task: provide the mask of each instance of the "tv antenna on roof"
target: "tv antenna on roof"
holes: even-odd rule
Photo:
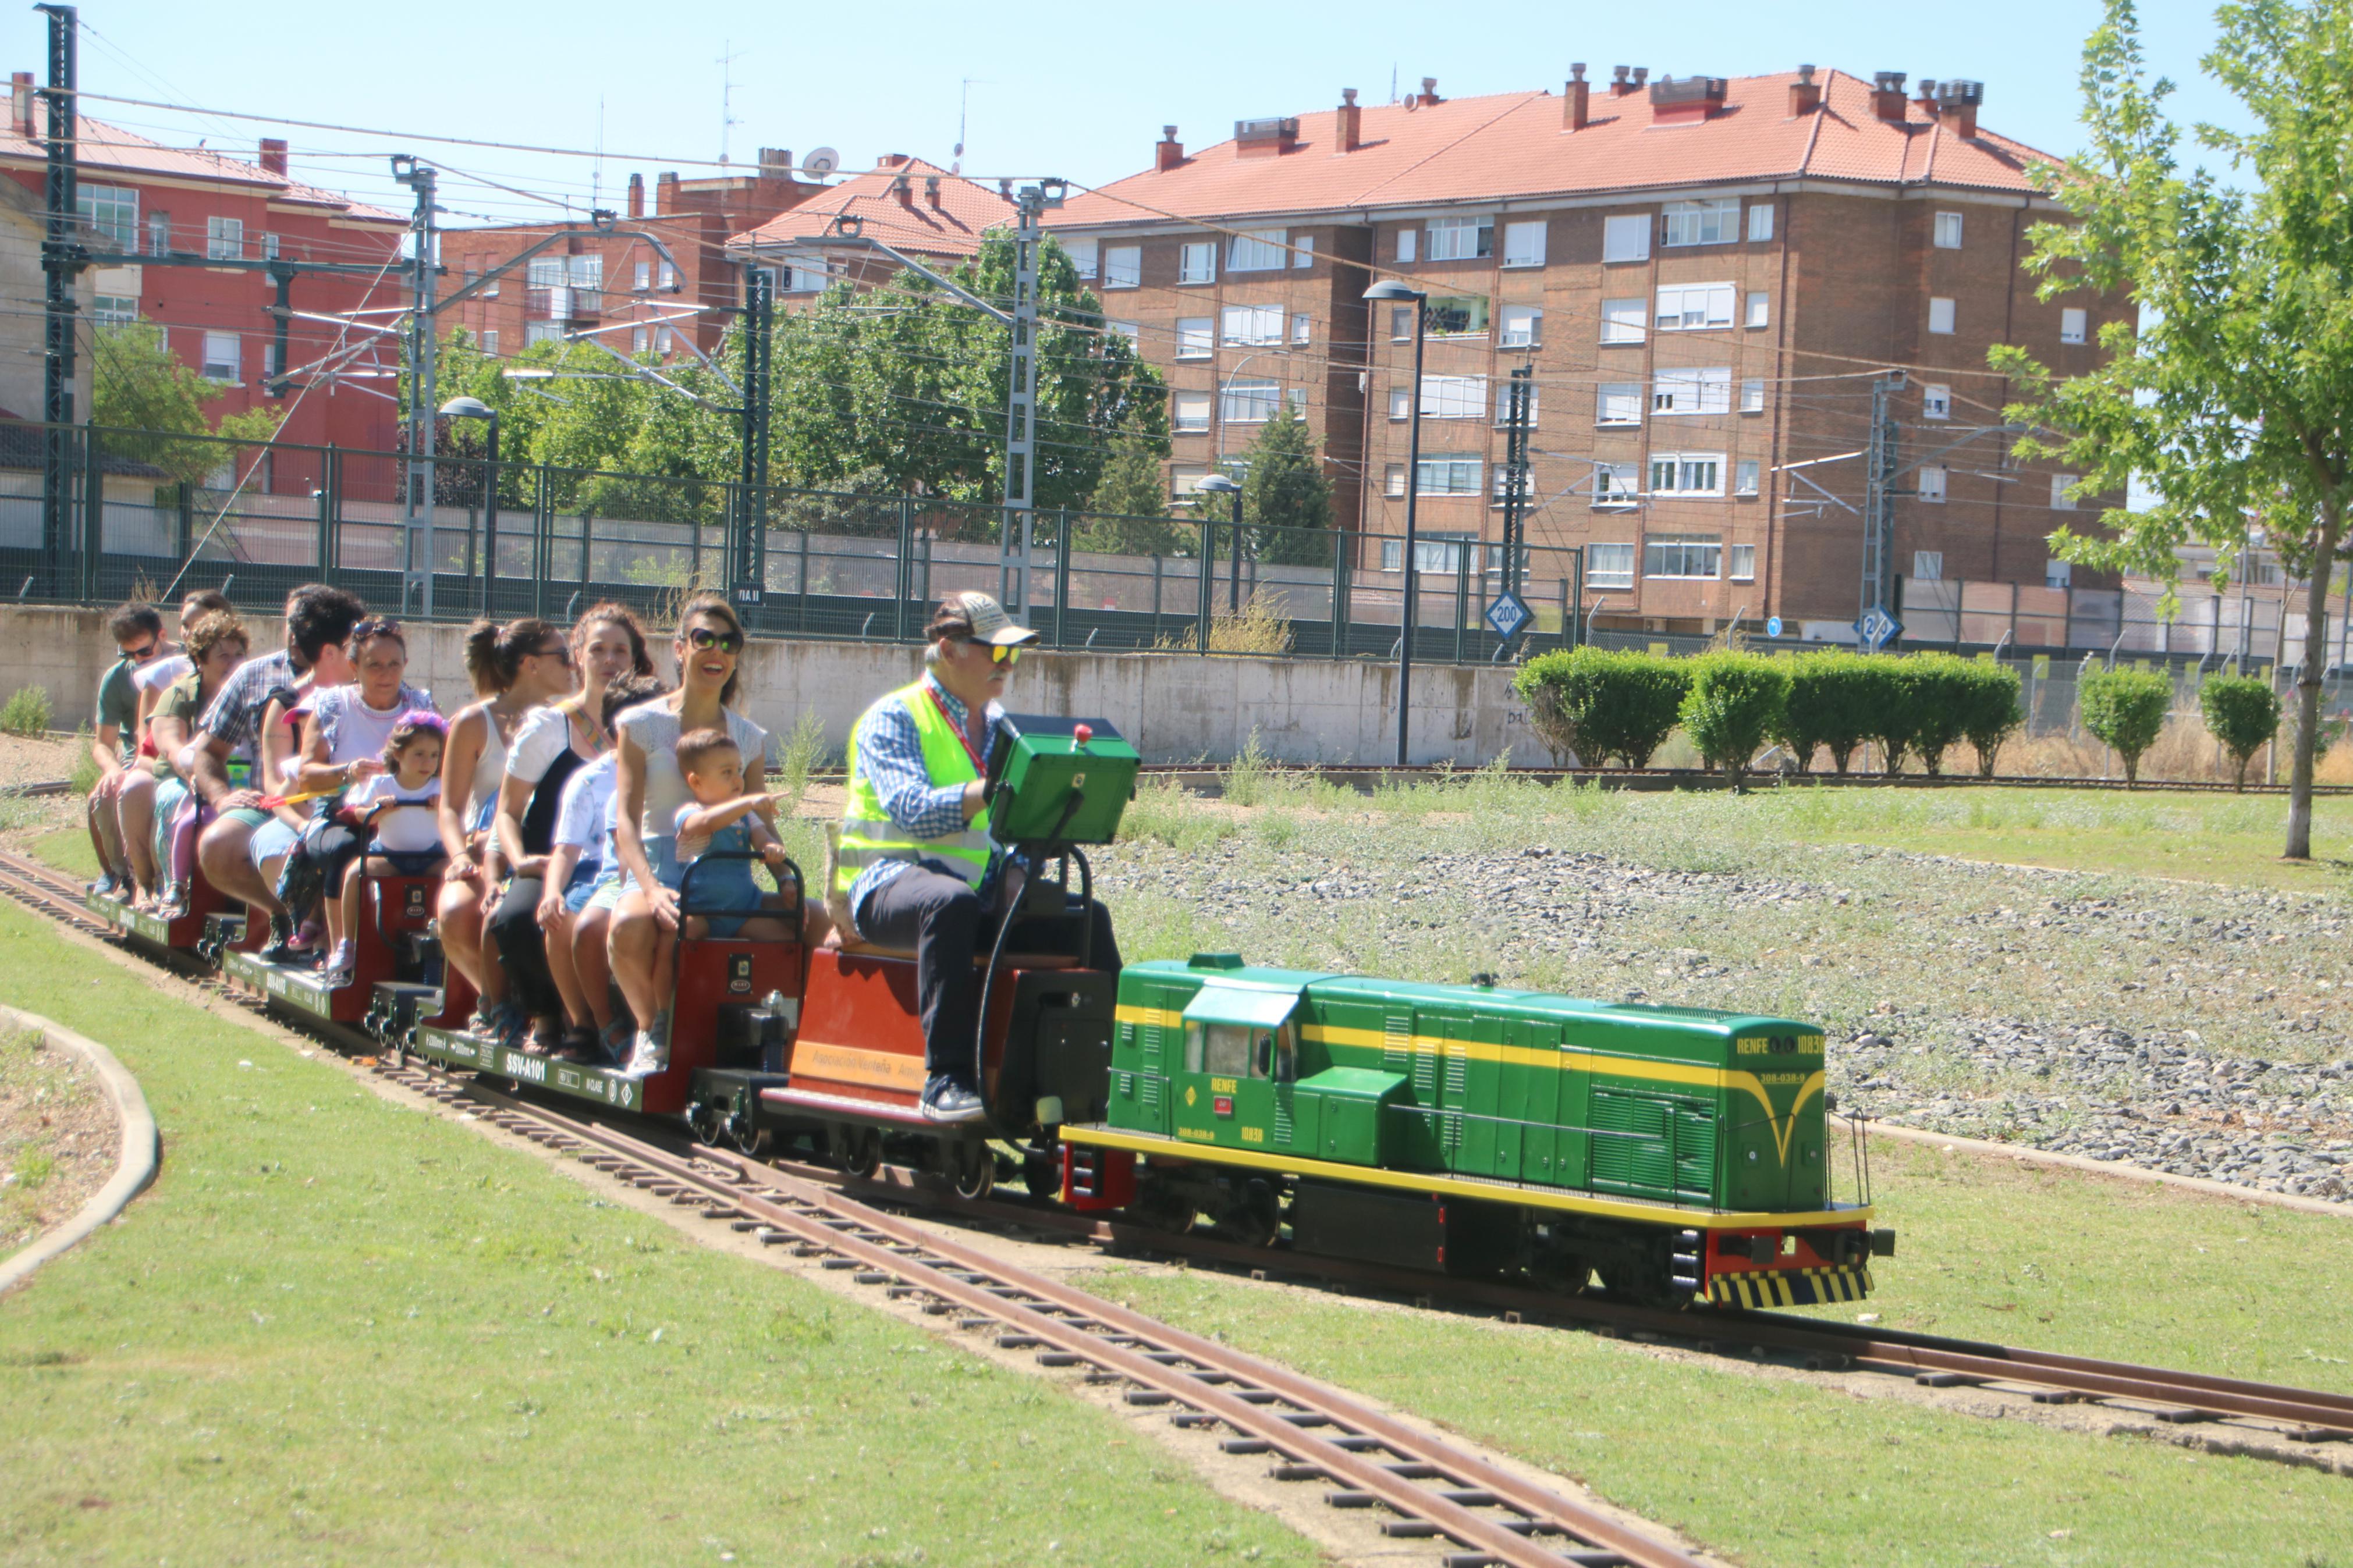
[[[732,39],[723,40],[723,55],[715,61],[723,66],[722,144],[718,162],[723,165],[729,163],[729,132],[733,126],[743,122],[732,116],[732,62],[748,51],[733,51]]]
[[[962,78],[960,100],[958,137],[954,148],[951,174],[961,174],[961,159],[965,152],[968,121],[969,89],[982,79]]]

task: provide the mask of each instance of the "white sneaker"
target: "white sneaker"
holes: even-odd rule
[[[322,980],[329,988],[339,988],[353,983],[355,971],[355,947],[348,941],[335,944],[322,973]]]
[[[641,1079],[659,1074],[667,1067],[667,1050],[649,1031],[639,1031],[636,1037],[634,1046],[628,1061],[620,1070],[623,1077]]]

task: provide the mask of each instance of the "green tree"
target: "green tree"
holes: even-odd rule
[[[2161,733],[2173,695],[2172,679],[2161,673],[2124,668],[2100,668],[2087,671],[2079,681],[2078,699],[2085,728],[2121,755],[2128,787],[2137,783],[2138,759]]]
[[[142,437],[110,436],[101,438],[106,451],[159,468],[175,482],[202,485],[230,457],[233,448],[205,440],[173,440],[168,437],[215,435],[258,445],[273,439],[280,425],[279,415],[263,407],[225,416],[216,425],[206,410],[226,395],[226,386],[203,377],[173,354],[162,329],[142,321],[100,327],[93,336],[91,418],[93,424],[119,431],[153,433]]]
[[[1999,748],[2021,726],[2021,681],[2016,669],[1990,662],[1978,662],[1971,666],[1971,679],[1966,692],[1962,732],[1978,752],[1978,773],[1981,778],[1993,778]]]
[[[1330,533],[1332,489],[1310,427],[1285,398],[1250,447],[1242,500],[1249,547],[1259,560],[1275,563],[1330,566],[1334,556]]]
[[[1168,482],[1161,466],[1167,442],[1132,432],[1116,437],[1100,479],[1073,529],[1074,544],[1080,550],[1123,554],[1169,554],[1198,542],[1198,533],[1190,525],[1172,520]]]
[[[2077,221],[2035,226],[2028,262],[2046,297],[2079,288],[2139,303],[2141,331],[2120,320],[2101,329],[2105,363],[2063,380],[2016,346],[1994,349],[1993,363],[2021,386],[2009,416],[2046,426],[2051,434],[2020,444],[2022,457],[2054,456],[2083,476],[2079,492],[2122,492],[2134,476],[2145,477],[2158,500],[2150,509],[2104,510],[2107,538],[2055,533],[2053,551],[2071,560],[2139,570],[2170,584],[2178,570],[2177,548],[2194,540],[2211,545],[2229,572],[2253,521],[2307,586],[2308,647],[2323,647],[2333,563],[2344,552],[2347,506],[2353,489],[2353,0],[2247,0],[2218,8],[2219,39],[2202,66],[2239,100],[2253,128],[2244,133],[2200,125],[2198,142],[2253,178],[2251,189],[2179,161],[2180,132],[2163,109],[2173,84],[2147,72],[2132,0],[2107,0],[2105,19],[2085,43],[2082,83],[2093,151],[2076,164],[2041,170],[2041,178]],[[2323,659],[2307,658],[2299,679],[2285,857],[2307,859]]]
[[[1721,649],[1692,661],[1688,689],[1678,710],[1682,725],[1708,764],[1723,768],[1736,793],[1745,793],[1745,774],[1750,759],[1781,723],[1791,681],[1786,661]]]
[[[1514,689],[1529,706],[1532,723],[1550,749],[1561,753],[1574,751],[1584,765],[1600,767],[1615,755],[1630,769],[1642,767],[1676,726],[1690,679],[1690,661],[1588,647],[1545,654],[1528,661],[1514,679]]]
[[[2199,690],[2200,709],[2207,729],[2235,762],[2234,790],[2242,793],[2246,770],[2253,754],[2276,734],[2282,711],[2279,697],[2268,681],[2246,677],[2216,676],[2206,680]]]

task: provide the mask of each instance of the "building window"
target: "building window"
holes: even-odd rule
[[[1736,198],[1665,203],[1664,210],[1664,244],[1670,247],[1729,243],[1737,237],[1741,203]]]
[[[1644,261],[1648,259],[1651,247],[1651,220],[1647,215],[1627,215],[1606,217],[1604,228],[1604,263]]]
[[[1490,257],[1493,252],[1493,216],[1467,216],[1432,219],[1428,226],[1430,243],[1428,258],[1432,261],[1472,259]]]
[[[1769,295],[1766,290],[1752,290],[1747,293],[1746,300],[1745,325],[1751,329],[1767,327],[1769,323]]]
[[[1483,417],[1487,405],[1487,376],[1451,376],[1425,375],[1421,380],[1420,410],[1423,418],[1451,419]]]
[[[469,266],[462,268],[461,290],[473,289],[480,280],[481,269],[478,267]]]
[[[1212,355],[1212,318],[1177,318],[1176,324],[1176,358],[1180,360],[1206,359]]]
[[[1916,492],[1918,500],[1924,502],[1942,504],[1947,499],[1947,470],[1940,465],[1926,465],[1917,470]]]
[[[1403,423],[1410,417],[1411,412],[1410,394],[1405,388],[1393,388],[1388,395],[1388,419],[1394,423]]]
[[[1384,476],[1384,494],[1392,497],[1402,497],[1405,493],[1405,466],[1400,463],[1387,464]]]
[[[1200,285],[1214,282],[1217,275],[1217,245],[1215,241],[1201,241],[1183,244],[1179,247],[1178,284],[1183,285]]]
[[[1544,266],[1546,257],[1546,223],[1542,220],[1510,223],[1506,224],[1503,264],[1505,268],[1530,268]]]
[[[1285,400],[1293,413],[1303,417],[1308,405],[1308,388],[1303,384],[1285,388],[1284,395]]]
[[[1105,289],[1131,289],[1140,287],[1141,272],[1141,246],[1136,246],[1107,247],[1103,253],[1103,284]]]
[[[1512,305],[1504,307],[1499,344],[1505,348],[1534,348],[1538,346],[1543,310],[1534,306]]]
[[[1640,466],[1633,463],[1596,463],[1593,481],[1594,507],[1620,509],[1638,504],[1640,497]],[[1628,570],[1630,584],[1631,568],[1630,556]]]
[[[1759,493],[1760,464],[1757,459],[1742,459],[1736,464],[1735,495],[1744,497],[1755,497]]]
[[[567,258],[566,279],[573,295],[573,314],[576,317],[598,314],[601,307],[603,256],[599,254],[573,255]]]
[[[274,260],[280,258],[280,236],[273,232],[264,232],[260,239],[260,255],[264,260]]]
[[[1606,300],[1602,302],[1600,342],[1604,344],[1638,344],[1645,341],[1649,302],[1641,299],[1628,300]]]
[[[567,320],[571,313],[565,257],[533,258],[526,265],[526,314],[533,319]]]
[[[1489,329],[1489,300],[1483,296],[1436,297],[1428,302],[1427,332],[1433,337],[1461,337],[1485,334]]]
[[[1642,418],[1643,390],[1641,383],[1607,383],[1599,384],[1597,391],[1596,424],[1602,426],[1640,426]]]
[[[93,320],[101,327],[125,326],[136,322],[139,317],[139,302],[136,296],[121,296],[100,294],[93,298]]]
[[[1419,229],[1410,226],[1404,226],[1397,231],[1395,258],[1401,263],[1413,263],[1418,258]]]
[[[2051,506],[2052,510],[2077,510],[2076,499],[2069,489],[2079,481],[2080,476],[2073,474],[2055,473],[2051,476]]]
[[[1586,546],[1587,584],[1597,588],[1631,589],[1633,584],[1635,547],[1632,542],[1596,542]]]
[[[1417,574],[1460,575],[1467,572],[1476,547],[1475,536],[1459,532],[1420,533],[1415,542],[1415,566]]]
[[[84,223],[96,229],[115,252],[136,253],[138,234],[138,194],[135,189],[82,184],[77,185],[77,212]]]
[[[1668,534],[1644,536],[1643,575],[1647,578],[1689,579],[1715,579],[1720,576],[1722,549],[1720,538],[1714,535]]]
[[[1756,414],[1764,412],[1766,396],[1766,381],[1762,378],[1750,378],[1743,380],[1741,392],[1740,409],[1743,414]]]
[[[1715,367],[1659,372],[1653,382],[1651,409],[1653,416],[1675,416],[1727,413],[1730,409],[1730,367]]]
[[[1311,342],[1313,322],[1312,315],[1307,313],[1293,313],[1291,319],[1291,342],[1295,344],[1306,344]]]
[[[1261,346],[1278,344],[1282,341],[1284,313],[1281,306],[1274,305],[1240,305],[1225,307],[1222,316],[1222,341],[1229,345]]]
[[[1482,459],[1474,456],[1438,456],[1421,458],[1418,469],[1417,490],[1420,495],[1476,495],[1480,493]]]
[[[662,261],[657,267],[657,289],[663,291],[674,291],[678,286],[678,276],[676,268],[671,262]],[[597,276],[601,279],[602,256],[590,258],[574,258],[574,269],[577,273],[581,260],[593,260]]]
[[[652,264],[649,261],[640,261],[634,264],[633,278],[633,287],[635,291],[641,293],[648,291],[651,286]]]
[[[1523,500],[1533,499],[1535,492],[1532,470],[1525,466],[1518,470],[1516,488],[1513,481],[1514,469],[1507,464],[1498,464],[1493,470],[1491,490],[1491,504],[1499,507],[1505,505],[1514,489]],[[1496,563],[1500,565],[1501,554],[1498,551]]]
[[[781,291],[791,293],[810,293],[822,292],[829,278],[822,259],[795,257],[786,258],[781,271]]]
[[[1229,270],[1242,271],[1282,269],[1287,261],[1283,244],[1284,229],[1244,231],[1231,239],[1229,256]]]
[[[1929,302],[1928,330],[1931,334],[1952,334],[1956,329],[1956,307],[1953,299],[1932,297]]]
[[[2087,311],[2082,308],[2063,308],[2060,340],[2063,343],[2080,344],[2087,340]]]
[[[1172,494],[1179,497],[1198,493],[1201,481],[1208,476],[1209,468],[1207,464],[1178,463],[1171,465],[1170,477]]]
[[[235,332],[207,331],[203,335],[203,358],[201,373],[206,380],[232,384],[240,381],[240,337]]]
[[[1132,346],[1140,346],[1140,324],[1136,322],[1106,319],[1104,325],[1107,333],[1119,335],[1125,338]]]
[[[242,259],[244,253],[243,224],[241,219],[214,216],[207,218],[207,238],[206,256],[208,259]]]
[[[1314,239],[1313,234],[1298,234],[1292,238],[1292,262],[1294,268],[1310,268],[1314,264]]]
[[[1773,237],[1775,207],[1769,203],[1757,203],[1747,208],[1747,239],[1752,242],[1767,242]]]
[[[1943,556],[1941,552],[1930,551],[1915,551],[1912,575],[1915,581],[1935,582],[1943,580]]]
[[[1075,272],[1081,279],[1093,280],[1098,273],[1099,241],[1092,239],[1079,239],[1063,242],[1063,247],[1072,262]]]
[[[1755,578],[1755,563],[1756,547],[1752,542],[1730,545],[1727,552],[1727,574],[1730,580],[1736,582],[1752,582]]]
[[[1384,572],[1401,572],[1402,555],[1402,542],[1395,539],[1382,539],[1380,545],[1380,570]]]
[[[2064,561],[2050,560],[2046,562],[2045,586],[2051,588],[2065,589],[2071,585],[2072,563]]]
[[[560,342],[565,334],[565,327],[562,321],[543,320],[530,320],[525,322],[526,347],[547,342]]]
[[[1227,424],[1262,423],[1273,418],[1281,392],[1280,384],[1275,380],[1232,380],[1224,387],[1220,400],[1220,416]]]
[[[1941,212],[1935,213],[1934,226],[1934,244],[1936,248],[1958,249],[1962,247],[1964,215],[1959,212]]]
[[[1950,418],[1950,390],[1948,385],[1937,384],[1923,384],[1923,418],[1936,420],[1945,420]]]
[[[632,329],[632,353],[644,354],[649,348],[650,334],[648,328],[640,325]]]
[[[149,253],[159,257],[169,254],[171,243],[171,225],[168,212],[156,211],[149,213],[146,222]]]
[[[1172,398],[1173,429],[1181,434],[1207,432],[1210,427],[1211,395],[1206,392],[1176,392]]]
[[[1410,341],[1414,333],[1416,307],[1409,305],[1391,306],[1389,316],[1389,331],[1391,340],[1397,342]]]
[[[1663,287],[1658,289],[1655,324],[1660,331],[1695,330],[1730,327],[1733,318],[1734,287],[1728,283]]]
[[[487,355],[495,356],[499,353],[499,333],[496,329],[483,331],[480,335],[481,352]]]
[[[1658,495],[1722,496],[1722,453],[1682,454],[1654,452],[1649,461],[1650,490]]]
[[[1510,416],[1512,386],[1516,383],[1511,378],[1503,378],[1495,383],[1494,417],[1498,428],[1508,426]],[[1525,411],[1528,428],[1535,428],[1538,423],[1539,388],[1531,381],[1525,383]]]

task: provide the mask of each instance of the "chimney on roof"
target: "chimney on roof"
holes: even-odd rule
[[[942,181],[940,176],[935,174],[925,177],[925,198],[927,205],[936,211],[942,209]]]
[[[628,190],[627,215],[633,221],[641,219],[644,216],[645,190],[642,173],[632,172],[628,178]]]
[[[1649,74],[1648,67],[1633,67],[1631,80],[1633,88],[1640,89],[1645,85]]]
[[[259,142],[259,164],[265,172],[286,177],[289,171],[289,147],[286,140],[274,138],[262,138]]]
[[[658,173],[656,180],[655,215],[659,216],[672,213],[676,208],[680,175],[674,171]]]
[[[878,161],[878,168],[897,168],[909,162],[909,155],[898,153],[883,154]]]
[[[1565,89],[1564,129],[1571,132],[1584,129],[1588,124],[1590,84],[1585,80],[1586,66],[1582,61],[1571,65],[1571,76]]]
[[[1421,90],[1416,100],[1421,107],[1433,106],[1442,101],[1437,91],[1437,79],[1432,76],[1423,78],[1421,83]]]
[[[1166,172],[1179,166],[1185,160],[1184,147],[1176,139],[1177,127],[1172,124],[1164,126],[1164,138],[1155,145],[1155,167],[1156,172]]]
[[[762,147],[757,154],[760,176],[769,178],[790,178],[791,150]]]
[[[1906,117],[1906,104],[1905,88],[1907,73],[1897,71],[1874,72],[1874,89],[1873,95],[1873,110],[1875,117],[1885,121],[1903,123]]]
[[[902,206],[912,210],[913,204],[913,196],[911,178],[902,171],[893,178],[891,188],[891,195]]]
[[[1814,81],[1815,66],[1804,63],[1799,68],[1797,78],[1789,89],[1789,112],[1792,117],[1799,117],[1816,111],[1821,103],[1822,88]]]
[[[1001,177],[998,182],[998,191],[1001,198],[1009,202],[1013,199],[1012,182],[1009,177]]]
[[[1626,96],[1634,90],[1629,79],[1630,67],[1623,65],[1613,67],[1613,77],[1609,88],[1610,95],[1614,98]]]
[[[1356,101],[1358,89],[1348,88],[1342,90],[1342,102],[1335,114],[1335,151],[1341,154],[1356,151],[1361,144],[1361,110]]]
[[[29,140],[36,135],[34,121],[34,76],[29,70],[12,73],[12,129],[16,134]]]
[[[1981,81],[1956,79],[1940,83],[1935,97],[1935,111],[1954,135],[1966,139],[1977,135],[1977,114],[1982,100],[1983,86]]]
[[[1728,88],[1727,79],[1691,76],[1679,82],[1663,74],[1649,89],[1654,123],[1669,124],[1704,121],[1725,106]]]

